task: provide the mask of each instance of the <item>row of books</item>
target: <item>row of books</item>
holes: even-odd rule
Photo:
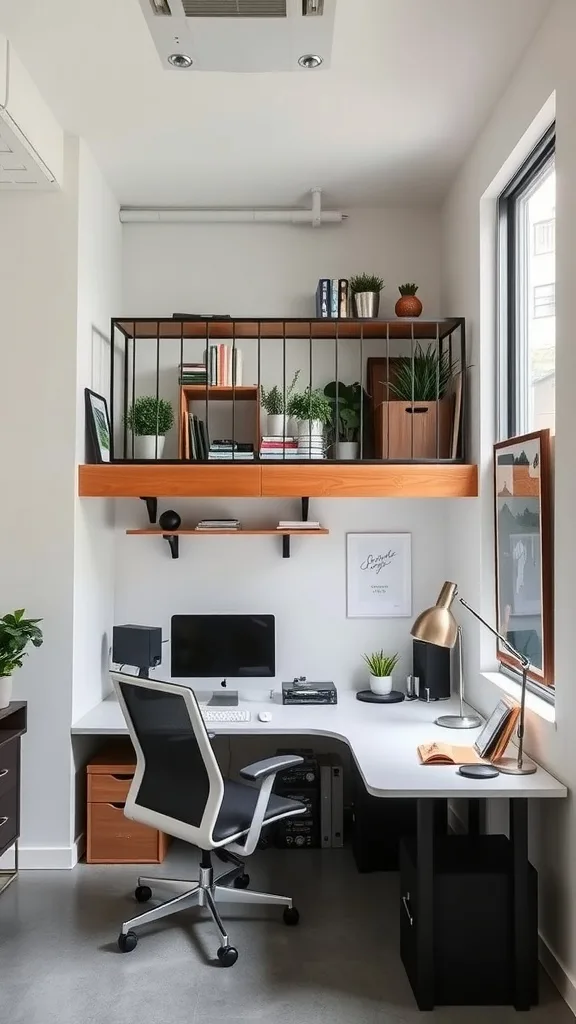
[[[259,452],[260,459],[268,460],[289,459],[326,459],[326,445],[323,437],[314,435],[302,437],[264,436],[261,441]]]
[[[345,279],[319,279],[316,295],[316,317],[321,318],[347,318],[349,314],[349,281]]]
[[[226,344],[214,344],[204,351],[204,362],[181,362],[179,381],[181,385],[242,386],[242,353],[240,349]]]

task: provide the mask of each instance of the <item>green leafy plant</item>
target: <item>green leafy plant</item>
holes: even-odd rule
[[[418,286],[414,283],[408,283],[398,286],[401,296],[415,296],[418,290]]]
[[[389,390],[395,398],[404,401],[413,401],[426,402],[435,401],[444,397],[447,391],[451,379],[455,371],[451,365],[448,352],[438,352],[437,348],[432,342],[425,351],[417,342],[413,359],[408,358],[398,363],[394,382],[387,383]],[[386,387],[386,382],[382,382]]]
[[[261,384],[261,403],[265,410],[270,415],[282,415],[288,412],[291,397],[300,374],[299,368],[295,373],[289,386],[287,389],[282,389],[276,385],[267,391]]]
[[[368,666],[371,675],[378,677],[387,677],[391,676],[399,661],[399,656],[397,653],[392,655],[387,655],[381,650],[368,655],[363,655],[364,660]]]
[[[11,676],[14,669],[21,667],[23,659],[26,655],[26,648],[30,642],[35,647],[40,647],[43,642],[43,635],[37,624],[43,620],[39,619],[28,619],[24,618],[25,609],[19,609],[0,618],[0,676]]]
[[[362,409],[366,410],[368,406],[368,396],[365,391],[362,399],[363,390],[359,381],[347,386],[341,382],[331,381],[323,390],[331,405],[331,419],[334,435],[333,440],[348,442],[357,442],[359,438]]]
[[[332,406],[330,401],[320,389],[312,389],[308,386],[304,392],[293,394],[289,402],[288,409],[289,414],[300,421],[319,421],[325,424],[331,422],[332,412]]]
[[[174,421],[174,416],[171,403],[164,399],[153,396],[142,396],[137,398],[128,410],[126,417],[127,426],[137,436],[153,435],[158,436],[163,436],[172,428]]]
[[[376,275],[372,275],[367,273],[353,276],[350,280],[349,285],[352,293],[372,292],[380,292],[384,286],[384,282],[382,278]]]

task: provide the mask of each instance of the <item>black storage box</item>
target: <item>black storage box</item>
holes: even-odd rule
[[[513,889],[511,844],[505,836],[448,836],[435,839],[434,864],[434,1000],[436,1005],[506,1005],[514,1003],[513,948]],[[417,940],[419,927],[415,840],[407,839],[401,842],[400,853],[401,888],[400,897],[401,932],[401,957],[415,996],[419,999]],[[527,965],[525,983],[531,988],[530,1005],[537,1005],[538,990],[537,871],[529,864],[529,909],[530,961]]]

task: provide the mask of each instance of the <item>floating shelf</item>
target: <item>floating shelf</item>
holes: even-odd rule
[[[179,537],[184,536],[188,537],[229,536],[278,536],[282,538],[282,553],[284,558],[290,558],[290,537],[295,536],[325,536],[329,534],[329,530],[324,528],[312,529],[301,528],[289,529],[264,528],[260,529],[242,529],[228,529],[201,530],[193,529],[180,529],[173,531],[164,531],[160,529],[130,529],[125,531],[127,535],[134,535],[160,537],[166,540],[169,544],[173,559],[177,559],[179,555]]]
[[[240,386],[208,385],[199,384],[199,385],[183,384],[179,386],[181,391],[189,400],[204,401],[207,399],[210,401],[218,400],[223,401],[258,401],[260,392],[258,386],[254,385]]]
[[[454,463],[401,464],[391,463],[343,463],[327,462],[294,465],[282,463],[239,465],[228,464],[132,463],[79,466],[79,497],[247,497],[283,497],[368,498],[388,497],[409,498],[461,498],[478,496],[478,466]]]
[[[228,339],[307,338],[406,339],[433,339],[446,337],[465,322],[459,318],[441,319],[433,321],[407,318],[380,320],[342,318],[336,319],[294,318],[248,319],[181,321],[163,318],[125,318],[114,320],[114,325],[129,338],[195,338],[215,340]]]

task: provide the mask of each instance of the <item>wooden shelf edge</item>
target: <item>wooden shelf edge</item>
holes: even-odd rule
[[[156,529],[126,529],[126,535],[134,535],[160,537],[175,536],[192,536],[196,537],[205,536],[279,536],[313,536],[317,535],[324,536],[329,535],[329,530],[324,528],[314,529],[258,529],[216,530],[181,529],[173,531],[168,531]]]

